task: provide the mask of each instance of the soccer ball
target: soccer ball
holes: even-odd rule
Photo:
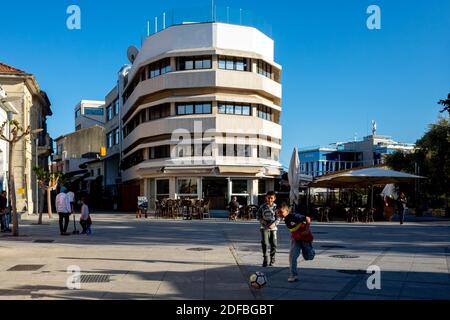
[[[252,288],[259,289],[263,288],[267,283],[267,279],[265,274],[261,272],[256,272],[250,276],[250,284]]]

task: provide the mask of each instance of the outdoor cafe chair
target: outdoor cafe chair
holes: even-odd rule
[[[250,205],[248,206],[247,206],[242,209],[241,210],[241,219],[251,220],[256,218],[256,213],[258,209],[259,208],[255,205]]]
[[[157,218],[162,217],[163,213],[162,212],[162,207],[161,202],[157,200],[156,202],[155,200],[155,218]]]
[[[351,211],[351,222],[359,222],[359,208],[352,208]]]
[[[202,219],[202,200],[192,200],[192,216],[198,218],[198,219]]]
[[[209,209],[210,205],[210,200],[204,200],[203,205],[202,211],[203,215],[203,217],[206,217],[211,218]]]
[[[347,207],[344,209],[346,213],[346,221],[348,222],[352,222],[352,208],[348,207]]]
[[[191,200],[187,199],[185,199],[181,201],[181,205],[182,211],[183,219],[188,220],[192,220],[192,212],[191,210],[193,205]]]
[[[374,215],[376,211],[376,209],[374,208],[367,210],[367,214],[366,218],[367,218],[366,222],[375,222],[374,219]]]
[[[167,217],[170,218],[174,218],[175,216],[176,205],[175,200],[169,199],[168,199],[166,203],[167,209]]]

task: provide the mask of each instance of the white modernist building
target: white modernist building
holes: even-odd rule
[[[77,131],[95,126],[95,125],[104,126],[105,121],[104,120],[104,112],[105,103],[104,101],[86,100],[82,100],[74,107],[75,115],[75,126],[76,126],[75,130]]]
[[[188,198],[209,199],[213,209],[224,209],[231,196],[237,196],[242,204],[257,204],[259,196],[274,188],[274,179],[280,175],[281,165],[279,161],[282,133],[280,122],[282,93],[281,76],[281,66],[274,61],[274,41],[255,28],[221,23],[192,23],[172,26],[147,38],[144,42],[131,67],[119,80],[120,111],[123,140],[121,144],[122,181],[141,195],[145,195],[152,201],[163,198]]]

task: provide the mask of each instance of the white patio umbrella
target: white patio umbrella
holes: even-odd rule
[[[397,200],[399,195],[396,187],[394,184],[387,184],[383,190],[380,195],[384,197],[390,197],[395,200]]]
[[[295,148],[291,159],[289,168],[288,173],[288,178],[290,186],[290,203],[294,205],[294,209],[298,202],[299,198],[299,187],[300,181],[299,168],[300,164],[297,147]]]
[[[373,208],[373,189],[374,185],[383,185],[401,183],[414,181],[417,179],[425,179],[425,177],[418,176],[401,172],[378,167],[370,167],[372,168],[355,169],[349,170],[328,175],[317,178],[314,182],[310,184],[310,187],[341,188],[354,188],[371,187],[371,208]]]

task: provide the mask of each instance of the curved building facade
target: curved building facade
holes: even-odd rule
[[[152,203],[159,198],[188,198],[209,199],[212,209],[224,209],[231,196],[237,196],[241,204],[257,204],[259,196],[274,188],[274,179],[280,175],[281,166],[279,160],[281,147],[282,129],[280,124],[282,92],[281,79],[281,66],[274,61],[274,41],[255,28],[221,23],[194,23],[172,26],[146,39],[132,66],[119,82],[121,100],[122,160],[122,181],[129,185],[139,186],[140,194],[148,197]]]

